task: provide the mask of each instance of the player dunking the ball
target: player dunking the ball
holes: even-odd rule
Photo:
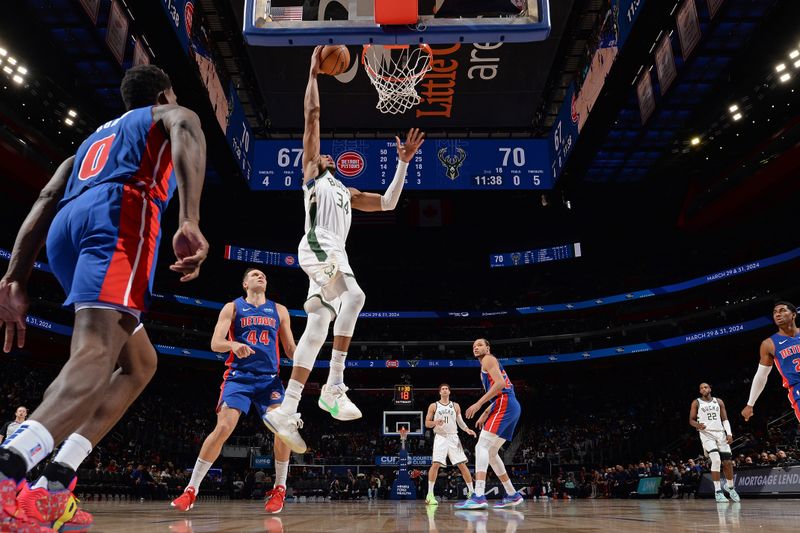
[[[711,385],[702,382],[699,387],[700,397],[694,400],[691,405],[689,417],[689,424],[698,430],[703,449],[711,460],[711,473],[715,491],[715,498],[718,503],[724,503],[728,501],[721,485],[720,474],[720,467],[724,468],[726,483],[724,490],[728,492],[732,501],[737,502],[741,500],[734,488],[733,465],[730,445],[733,441],[731,426],[727,414],[724,402],[720,399],[711,396]]]
[[[514,388],[502,366],[490,351],[490,345],[488,339],[480,338],[473,343],[473,354],[481,363],[481,379],[485,394],[466,411],[465,415],[467,419],[473,418],[485,403],[491,401],[488,408],[482,413],[476,423],[476,427],[482,428],[475,450],[475,492],[465,501],[454,505],[458,509],[483,509],[489,507],[484,492],[489,464],[504,487],[507,494],[493,507],[498,508],[513,507],[523,502],[523,496],[514,489],[503,462],[498,453],[504,443],[511,440],[521,413],[520,405],[516,398]]]
[[[246,295],[226,304],[221,311],[212,337],[211,348],[214,352],[229,352],[219,399],[216,407],[217,421],[215,429],[205,439],[194,467],[191,478],[183,494],[172,502],[171,506],[185,512],[193,507],[201,482],[220,453],[223,445],[232,433],[242,415],[247,415],[251,405],[256,407],[260,417],[279,406],[283,398],[284,388],[279,376],[280,358],[278,339],[289,359],[294,356],[295,343],[290,324],[290,318],[287,307],[266,299],[267,278],[259,269],[249,268],[245,272],[241,283]],[[267,495],[265,510],[269,513],[278,513],[283,509],[290,455],[289,446],[275,437],[274,449],[276,473],[274,487]]]
[[[383,195],[348,188],[334,176],[335,165],[331,157],[320,153],[320,103],[317,81],[322,47],[316,47],[312,55],[309,79],[305,95],[303,154],[305,221],[305,233],[299,245],[299,263],[309,278],[309,291],[304,307],[307,313],[306,327],[297,346],[291,376],[281,408],[266,413],[264,423],[297,453],[304,453],[307,447],[297,429],[303,425],[297,410],[301,394],[319,352],[326,339],[330,322],[334,320],[333,329],[334,339],[328,380],[322,388],[318,406],[339,420],[353,420],[361,417],[361,411],[347,398],[343,377],[345,361],[357,318],[365,300],[365,295],[356,280],[349,262],[345,246],[351,223],[351,211],[386,211],[395,209],[402,191],[408,164],[424,140],[424,134],[417,129],[410,130],[404,144],[396,137],[398,160],[395,176]]]
[[[758,369],[752,381],[749,399],[741,413],[746,422],[754,415],[753,407],[764,388],[773,366],[776,366],[782,378],[783,385],[788,391],[788,399],[796,416],[800,421],[800,408],[797,403],[800,399],[800,329],[796,324],[797,311],[795,306],[788,302],[782,301],[776,303],[773,308],[773,320],[778,329],[776,333],[762,341],[760,348],[760,360]]]
[[[434,492],[434,488],[440,466],[446,465],[448,456],[452,465],[457,465],[466,484],[469,495],[474,492],[473,481],[467,465],[467,459],[458,436],[458,427],[475,438],[476,433],[467,426],[463,419],[459,404],[450,400],[450,386],[445,383],[439,386],[440,400],[429,405],[425,422],[426,427],[433,429],[435,435],[433,445],[432,464],[428,474],[428,492],[426,498],[426,505],[438,505]]]
[[[16,332],[18,347],[23,347],[28,301],[25,288],[37,255],[46,240],[50,267],[67,295],[65,304],[76,310],[69,359],[47,390],[39,407],[0,447],[0,531],[38,531],[30,521],[57,529],[82,532],[93,522],[88,513],[78,510],[73,493],[77,469],[93,447],[115,424],[148,383],[155,372],[157,358],[153,347],[139,322],[150,298],[161,232],[160,219],[177,185],[180,200],[179,228],[172,242],[177,261],[169,268],[182,275],[181,282],[196,278],[209,247],[198,226],[200,200],[205,170],[205,140],[197,114],[178,105],[168,75],[153,65],[130,68],[122,79],[121,92],[127,113],[98,127],[78,148],[76,155],[65,160],[44,188],[18,233],[7,272],[0,282],[0,321],[6,325],[4,352],[10,352]],[[32,488],[25,487],[25,475],[63,442],[62,448]]]

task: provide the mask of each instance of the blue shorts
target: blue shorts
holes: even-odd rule
[[[521,414],[521,408],[515,396],[506,394],[502,394],[494,400],[488,417],[484,425],[483,430],[494,434],[510,442]]]
[[[258,410],[259,416],[263,416],[271,406],[282,403],[284,396],[284,387],[278,374],[257,374],[233,370],[229,368],[224,375],[216,410],[218,413],[223,404],[230,408],[238,409],[244,416],[248,413],[252,403]]]
[[[50,267],[66,293],[65,306],[86,302],[105,302],[145,312],[149,303],[161,234],[160,227],[161,210],[158,204],[146,197],[143,191],[131,185],[108,183],[91,188],[62,207],[56,215],[48,233],[46,246]]]

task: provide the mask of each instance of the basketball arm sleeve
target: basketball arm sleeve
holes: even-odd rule
[[[725,420],[721,422],[728,436],[733,436],[731,426],[729,420]]]
[[[459,428],[463,431],[467,432],[469,429],[468,425],[466,423],[463,418],[460,412],[457,416],[456,421]]]
[[[381,209],[384,211],[389,211],[395,209],[399,200],[403,187],[407,171],[408,163],[399,159],[398,161],[395,174],[393,179],[386,191],[381,197]]]
[[[768,377],[772,369],[772,365],[761,365],[760,363],[758,369],[752,381],[749,399],[747,405],[752,407],[762,392],[767,382]]]

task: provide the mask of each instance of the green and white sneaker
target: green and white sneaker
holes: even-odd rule
[[[362,417],[362,413],[354,403],[347,397],[346,392],[350,389],[342,383],[335,385],[323,385],[318,404],[321,409],[331,414],[332,417],[338,420],[347,421],[358,419]]]
[[[717,490],[715,493],[715,499],[717,503],[728,503],[728,499],[727,498],[722,490]]]
[[[431,492],[427,494],[425,501],[426,505],[437,506],[438,506],[439,503],[432,492]]]
[[[729,497],[732,502],[740,502],[740,497],[733,486],[725,486],[724,489],[728,494]]]

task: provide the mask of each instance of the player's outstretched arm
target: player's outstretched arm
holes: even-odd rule
[[[454,409],[456,413],[456,422],[458,426],[461,430],[474,437],[476,436],[476,432],[469,428],[462,416],[461,409],[459,404],[454,402]]]
[[[399,137],[395,137],[399,160],[394,177],[384,194],[368,193],[351,188],[351,205],[353,209],[368,212],[395,210],[405,182],[408,164],[424,141],[424,133],[417,128],[411,128],[407,134],[405,143],[401,143]]]
[[[73,167],[74,155],[62,162],[52,177],[42,190],[19,230],[17,234],[6,273],[0,281],[0,326],[5,325],[5,333],[4,352],[9,353],[16,335],[18,348],[24,347],[26,329],[25,321],[28,305],[26,286],[37,256],[45,242],[48,230],[56,213],[58,203],[62,198]]]
[[[173,238],[173,247],[177,260],[169,269],[182,274],[181,281],[185,282],[197,278],[200,268],[208,253],[208,243],[199,228],[200,214],[200,202],[205,175],[206,155],[206,143],[199,118],[192,110],[176,105],[154,106],[154,121],[161,123],[170,139],[171,153],[179,197],[179,228]]]
[[[320,117],[321,111],[317,77],[321,60],[320,57],[322,46],[316,46],[312,54],[308,82],[304,99],[304,125],[303,148],[303,161],[304,181],[314,178],[318,175],[318,164],[320,156]]]
[[[296,343],[291,329],[290,316],[286,307],[281,304],[276,304],[276,306],[280,320],[279,337],[285,354],[289,359],[293,359],[296,348]]]
[[[255,353],[251,347],[228,338],[228,332],[230,331],[232,323],[235,317],[235,306],[232,302],[228,302],[223,308],[220,314],[212,336],[211,345],[211,350],[218,353],[227,352],[232,352],[239,358],[245,358]]]
[[[755,403],[762,392],[765,386],[774,363],[774,345],[772,339],[768,338],[761,342],[760,351],[760,360],[758,369],[752,381],[750,393],[748,402],[741,412],[742,417],[747,421],[753,416],[753,408]]]

